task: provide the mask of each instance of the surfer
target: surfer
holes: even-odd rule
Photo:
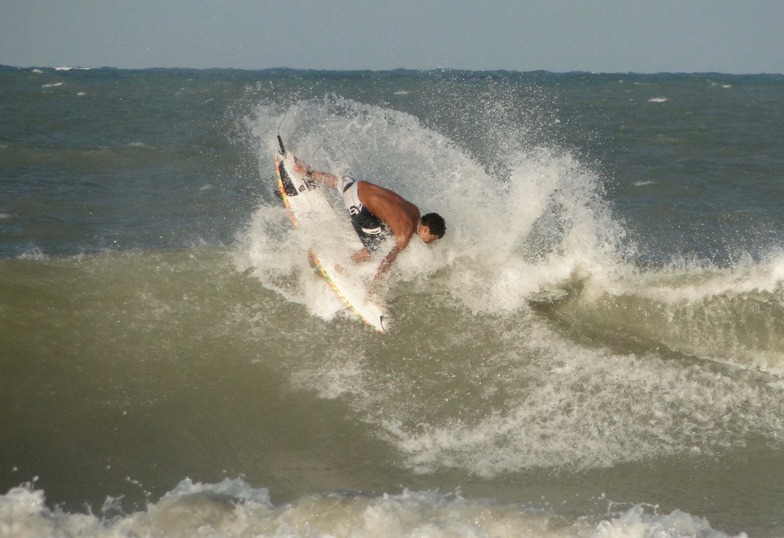
[[[387,272],[399,253],[407,247],[412,236],[416,234],[424,243],[428,244],[442,237],[446,230],[444,218],[434,212],[421,216],[419,208],[393,191],[364,180],[358,181],[349,176],[339,177],[329,173],[313,170],[298,160],[294,168],[300,173],[306,173],[309,177],[341,192],[353,226],[364,247],[352,256],[352,260],[356,263],[367,261],[389,235],[394,237],[395,243],[391,250],[382,261],[369,289],[371,295],[375,292],[383,276]]]

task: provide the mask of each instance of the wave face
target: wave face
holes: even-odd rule
[[[780,79],[765,76],[523,74],[455,72],[391,72],[28,70],[4,68],[0,80],[9,95],[8,126],[0,126],[0,298],[0,400],[7,411],[0,418],[0,523],[23,534],[104,535],[358,535],[623,535],[632,529],[669,535],[779,534],[784,462],[784,250],[779,174],[783,166]],[[275,135],[314,168],[378,182],[447,220],[447,236],[430,247],[414,241],[392,268],[383,290],[391,321],[390,333],[380,337],[353,319],[310,267],[304,253],[314,240],[292,226],[274,191]],[[324,234],[350,233],[348,222]]]

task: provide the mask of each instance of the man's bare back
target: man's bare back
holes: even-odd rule
[[[384,223],[395,240],[395,244],[382,261],[370,287],[370,292],[375,293],[383,275],[387,272],[399,253],[407,247],[413,234],[417,234],[423,242],[429,243],[443,236],[445,232],[444,220],[437,214],[431,213],[422,217],[419,208],[393,191],[370,182],[352,180],[356,187],[356,194],[362,206],[372,215]],[[332,188],[338,188],[341,178],[325,172],[309,171],[303,164],[298,162],[296,170],[301,173],[309,173],[312,178]],[[351,259],[357,263],[370,259],[372,252],[366,247],[354,254]],[[355,210],[349,209],[347,201],[347,208],[353,217]]]

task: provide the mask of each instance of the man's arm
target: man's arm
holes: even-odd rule
[[[339,178],[335,175],[324,172],[312,170],[308,171],[308,167],[301,161],[295,160],[294,170],[301,174],[309,174],[314,179],[332,188],[336,188]]]
[[[329,173],[311,170],[310,175],[312,178],[332,188],[337,188],[338,178],[337,176]]]
[[[376,274],[368,289],[370,295],[374,295],[378,289],[383,278],[400,252],[407,247],[410,237],[400,237],[396,239],[396,244],[382,261]]]

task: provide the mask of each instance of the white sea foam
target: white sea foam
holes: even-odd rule
[[[655,97],[649,99],[648,102],[653,103],[664,103],[668,101],[669,100],[665,97]]]
[[[741,264],[726,268],[712,267],[680,267],[676,266],[651,272],[636,272],[623,279],[617,279],[611,291],[616,294],[631,293],[647,297],[661,303],[675,304],[703,302],[719,296],[738,296],[754,293],[773,293],[781,289],[784,284],[784,256],[777,256],[759,263],[750,261],[746,264]]]
[[[227,479],[217,484],[203,484],[185,480],[156,503],[149,503],[145,511],[123,514],[116,499],[108,498],[101,515],[67,512],[46,507],[44,492],[29,485],[12,489],[0,498],[0,535],[18,538],[46,536],[78,536],[86,538],[152,536],[184,536],[229,537],[238,536],[299,537],[331,536],[335,537],[382,536],[391,538],[416,536],[441,537],[563,537],[594,536],[606,538],[636,536],[664,536],[674,538],[683,536],[722,537],[727,535],[712,528],[707,520],[678,510],[666,515],[638,503],[621,512],[613,511],[603,515],[566,515],[518,504],[502,504],[486,500],[465,499],[460,493],[446,494],[428,491],[404,491],[399,494],[369,495],[323,494],[309,495],[278,507],[271,502],[268,489],[252,487],[243,481]]]
[[[30,260],[44,260],[49,258],[40,248],[36,247],[31,247],[22,252],[18,257],[19,259]]]
[[[784,402],[782,391],[774,387],[762,387],[708,370],[684,369],[680,364],[661,360],[654,356],[616,355],[604,350],[594,350],[564,341],[535,324],[527,328],[525,341],[512,348],[507,339],[502,353],[483,359],[484,371],[475,375],[477,387],[492,383],[493,391],[485,398],[496,403],[480,417],[450,417],[449,406],[459,405],[460,395],[440,387],[439,396],[455,398],[438,412],[446,417],[425,421],[417,419],[430,411],[420,406],[440,406],[436,399],[400,405],[399,409],[374,418],[385,426],[389,439],[407,455],[407,466],[425,474],[446,468],[467,469],[481,476],[491,477],[532,468],[595,468],[697,451],[711,451],[713,447],[744,446],[750,431],[772,438],[784,435],[784,423],[777,414]],[[529,357],[541,355],[543,361],[513,360],[514,356]],[[497,402],[495,394],[507,394],[503,402]],[[482,399],[471,402],[475,406],[483,406]],[[470,370],[479,367],[469,363]]]

